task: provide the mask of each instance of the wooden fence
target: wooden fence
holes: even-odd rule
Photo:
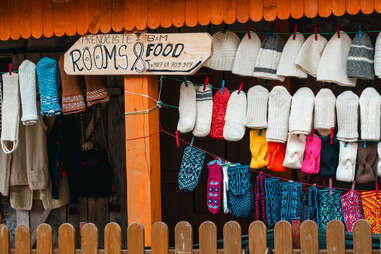
[[[144,245],[144,228],[139,224],[132,224],[128,227],[127,236],[128,251],[121,249],[121,231],[119,225],[115,223],[108,223],[104,231],[104,250],[98,250],[98,231],[95,225],[90,223],[82,227],[81,234],[81,241],[82,251],[75,249],[75,231],[73,226],[67,223],[60,226],[58,233],[58,250],[53,251],[52,242],[52,228],[47,224],[40,224],[36,233],[36,249],[31,252],[30,231],[26,226],[18,226],[15,231],[15,250],[9,250],[9,231],[5,225],[0,225],[0,254],[14,253],[19,254],[50,254],[54,253],[61,254],[73,254],[77,253],[88,254],[119,254],[123,253],[136,254],[143,254],[145,250]],[[318,229],[316,223],[312,221],[304,221],[300,228],[300,250],[293,250],[292,243],[292,232],[291,225],[285,221],[278,222],[274,229],[274,248],[276,254],[290,254],[294,253],[311,254],[323,253],[334,254],[354,253],[359,254],[380,253],[380,250],[372,250],[371,232],[369,223],[363,219],[355,223],[353,234],[353,250],[345,250],[344,225],[339,221],[332,221],[328,224],[326,236],[327,240],[327,250],[318,250]],[[146,250],[146,253],[161,254],[171,253],[176,254],[189,254],[193,253],[208,254],[242,254],[241,243],[241,228],[238,222],[232,221],[227,222],[223,228],[223,249],[217,249],[217,228],[213,222],[207,221],[201,224],[199,228],[199,249],[193,249],[192,225],[184,221],[178,223],[175,228],[175,249],[169,249],[168,242],[168,228],[165,223],[157,222],[152,227],[152,245],[150,250]],[[265,254],[267,247],[266,225],[259,221],[254,221],[249,228],[249,238],[250,254]]]

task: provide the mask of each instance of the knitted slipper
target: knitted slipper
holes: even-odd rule
[[[376,191],[367,191],[361,193],[362,209],[363,207],[364,215],[365,219],[370,223],[372,229],[372,233],[380,234],[380,225],[379,220],[381,216],[381,194]]]
[[[221,200],[221,196],[222,174],[222,165],[224,165],[224,162],[220,159],[219,158],[209,163],[208,162],[209,176],[207,182],[207,205],[208,209],[212,214],[216,214],[218,211],[220,207]]]

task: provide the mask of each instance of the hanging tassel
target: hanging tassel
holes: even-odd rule
[[[178,149],[180,146],[179,133],[179,131],[176,131],[176,145]]]
[[[296,34],[298,26],[295,22],[294,26],[293,39],[294,41],[296,38]]]
[[[330,195],[334,194],[332,192],[332,178],[329,178],[329,191]]]

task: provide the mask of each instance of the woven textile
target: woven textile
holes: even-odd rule
[[[178,182],[180,191],[188,192],[193,191],[196,187],[198,183],[199,179],[203,166],[206,154],[202,151],[192,146],[187,146],[184,151],[183,157],[182,159],[180,171],[178,177]]]
[[[308,195],[308,206],[306,218],[308,220],[312,220],[316,221],[317,225],[319,225],[319,215],[318,196],[318,189],[316,186],[312,186],[309,188]]]
[[[253,198],[251,178],[251,174],[249,170],[249,166],[236,166],[228,168],[229,186],[229,205],[231,212],[235,217],[246,218],[250,216],[252,212],[253,204]]]
[[[281,212],[280,219],[282,220],[286,220],[292,223],[292,220],[297,219],[301,219],[302,215],[303,203],[302,204],[303,198],[302,184],[301,183],[293,182],[284,182],[280,184],[281,188],[282,197],[281,198]]]
[[[321,230],[325,230],[327,225],[329,221],[338,219],[342,221],[343,217],[341,209],[341,205],[340,198],[342,194],[342,192],[334,189],[332,189],[332,195],[330,194],[330,190],[329,188],[325,188],[318,191],[319,195],[319,227]]]
[[[376,191],[368,191],[366,192],[362,192],[361,194],[361,198],[364,215],[365,219],[371,224],[372,229],[372,233],[380,233],[380,229],[381,205],[381,193],[377,193]]]
[[[360,193],[351,190],[345,194],[340,198],[341,202],[343,217],[344,222],[348,231],[352,233],[354,223],[358,220],[364,218],[363,214],[362,213],[362,208],[360,196]]]
[[[278,178],[273,177],[265,179],[265,186],[266,214],[268,225],[269,227],[273,227],[280,219],[281,197],[281,190],[280,181]]]
[[[256,215],[255,219],[257,220],[261,220],[266,223],[266,211],[265,200],[264,181],[264,175],[262,171],[261,171],[259,175],[256,177],[255,196],[255,206],[256,204],[255,211],[255,215]]]

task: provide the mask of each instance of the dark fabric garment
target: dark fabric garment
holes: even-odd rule
[[[336,176],[336,170],[338,166],[339,158],[339,142],[336,138],[332,138],[332,145],[331,142],[331,137],[329,136],[324,136],[326,137],[321,137],[322,143],[321,147],[320,168],[320,175],[326,177],[332,177]]]
[[[378,159],[377,148],[377,143],[375,142],[361,142],[358,146],[357,159],[356,182],[362,184],[369,183],[377,180],[377,163]]]
[[[58,189],[59,185],[60,175],[62,175],[62,168],[60,155],[62,134],[62,118],[59,116],[57,116],[51,129],[48,134],[47,138],[48,156],[48,162],[50,179],[52,184],[52,192],[51,194],[53,199],[59,199],[59,193]]]

